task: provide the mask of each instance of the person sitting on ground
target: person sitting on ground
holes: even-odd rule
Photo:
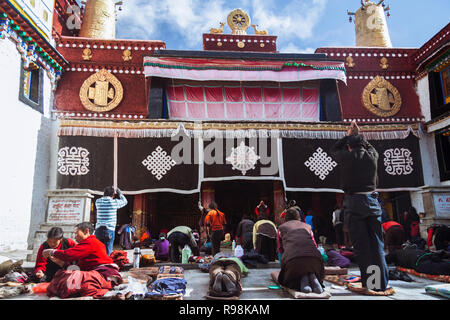
[[[305,293],[309,293],[313,292],[319,294],[323,292],[324,266],[322,256],[317,247],[311,227],[307,224],[300,221],[300,217],[298,211],[294,209],[288,209],[285,216],[286,222],[279,226],[278,233],[278,250],[283,253],[281,260],[281,270],[278,279],[278,283],[285,287]]]
[[[250,221],[250,217],[248,214],[244,214],[241,221],[239,223],[237,227],[236,236],[236,237],[238,239],[238,243],[243,247],[245,253],[253,249],[253,245],[252,241],[253,237],[253,231],[254,223],[251,219]]]
[[[154,246],[155,250],[155,258],[158,260],[167,261],[169,256],[169,242],[166,238],[166,236],[164,233],[160,233],[159,238],[158,242],[157,240]]]
[[[167,234],[167,238],[170,244],[170,257],[172,262],[177,263],[181,263],[181,250],[187,245],[192,249],[197,247],[197,243],[192,231],[192,229],[186,226],[178,226],[170,230]]]
[[[94,226],[89,222],[83,222],[76,225],[75,230],[75,239],[78,244],[71,248],[63,250],[53,249],[45,249],[42,254],[44,258],[53,257],[66,262],[76,261],[78,268],[82,271],[90,271],[94,270],[99,272],[108,281],[114,281],[119,284],[122,280],[122,279],[119,273],[119,267],[115,264],[113,262],[112,258],[108,256],[105,245],[92,234],[94,231]]]
[[[253,245],[257,252],[262,255],[266,257],[267,260],[271,261],[275,261],[276,257],[277,237],[277,229],[276,225],[263,214],[259,214],[259,220],[254,224],[253,231]]]
[[[382,224],[383,229],[385,234],[385,248],[387,248],[389,252],[392,252],[396,250],[401,249],[401,247],[404,241],[405,235],[404,230],[402,225],[394,221],[389,221]]]
[[[76,246],[76,242],[69,238],[65,238],[63,235],[63,230],[59,227],[52,227],[47,234],[47,240],[40,246],[36,257],[36,261],[34,270],[34,274],[39,281],[40,282],[50,282],[53,278],[56,272],[64,266],[64,262],[54,257],[44,258],[42,254],[44,250],[49,249],[54,249],[63,250],[71,248]]]

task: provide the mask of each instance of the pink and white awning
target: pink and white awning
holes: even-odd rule
[[[257,61],[197,58],[153,57],[144,57],[144,72],[146,76],[200,81],[263,81],[286,82],[292,82],[323,79],[334,79],[346,82],[345,68],[344,62],[332,61],[295,61],[261,60]]]

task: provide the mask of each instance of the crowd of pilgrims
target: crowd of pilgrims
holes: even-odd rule
[[[227,223],[226,214],[220,211],[216,203],[212,201],[206,209],[199,204],[201,215],[198,225],[198,230],[185,226],[178,226],[170,230],[160,230],[157,240],[152,238],[148,228],[138,240],[135,236],[135,228],[130,225],[123,225],[118,231],[121,249],[150,248],[154,250],[156,261],[180,263],[182,250],[186,245],[190,248],[192,256],[217,256],[225,248],[237,245],[241,246],[245,257],[257,258],[264,263],[279,260],[281,268],[278,278],[279,284],[305,293],[322,293],[324,286],[324,255],[342,267],[348,267],[352,257],[352,247],[343,208],[336,205],[332,214],[332,223],[334,227],[334,235],[326,238],[320,235],[318,224],[319,220],[309,211],[306,215],[294,201],[290,201],[281,215],[282,221],[277,227],[267,205],[262,200],[250,214],[245,214],[233,232],[225,233]],[[81,270],[97,270],[112,287],[122,282],[119,269],[113,260],[113,251],[89,222],[83,222],[76,227],[75,240],[64,238],[62,228],[54,227],[47,233],[47,239],[39,249],[33,276],[37,281],[50,282],[59,270],[75,262]],[[404,212],[402,224],[391,220],[387,214],[383,211],[382,222],[387,262],[408,267],[404,261],[415,261],[426,252],[427,241],[421,238],[419,230],[420,218],[412,206]],[[237,268],[235,263],[224,264],[223,260],[210,270],[210,287],[209,294],[217,296],[239,295],[241,290],[240,281],[242,268]],[[434,226],[430,231],[430,237],[434,238],[435,249],[449,252],[448,233],[448,226]],[[448,255],[442,257],[446,262],[435,262],[425,259],[421,266],[421,272],[448,274]],[[394,273],[389,276],[395,279]]]

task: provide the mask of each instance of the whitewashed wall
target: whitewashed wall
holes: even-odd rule
[[[49,117],[49,113],[52,96],[50,81],[44,72],[44,116],[19,100],[21,58],[14,43],[9,39],[0,39],[0,97],[1,95],[0,110],[2,116],[0,120],[0,146],[1,150],[0,165],[0,201],[1,205],[0,216],[0,251],[31,249],[34,233],[45,219],[46,193],[48,186],[51,134],[52,122]]]

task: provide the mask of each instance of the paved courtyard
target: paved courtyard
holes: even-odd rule
[[[391,296],[365,296],[351,292],[344,288],[325,281],[325,290],[332,294],[330,300],[447,300],[445,298],[425,292],[425,286],[434,284],[437,285],[443,283],[421,278],[411,275],[414,282],[394,281],[388,283],[395,289],[396,293]],[[240,298],[242,300],[292,300],[291,296],[279,289],[277,290],[267,288],[274,284],[270,276],[271,272],[277,270],[278,263],[270,263],[270,265],[260,265],[262,268],[250,268],[248,276],[242,278],[242,283],[243,291]],[[185,278],[187,282],[187,289],[183,300],[204,300],[208,288],[209,274],[203,272],[194,265],[185,266]],[[15,300],[48,300],[49,298],[43,295],[28,294],[30,295],[23,295],[13,298]],[[18,259],[24,256],[24,252],[0,253],[0,255],[6,255],[14,259]],[[349,274],[359,275],[359,270],[354,264],[349,270]],[[33,267],[34,263],[30,262],[24,262],[23,266],[28,269]],[[130,259],[132,256],[132,250],[128,250],[128,255]],[[127,279],[127,272],[122,272],[123,277]],[[391,265],[390,268],[395,268]]]

